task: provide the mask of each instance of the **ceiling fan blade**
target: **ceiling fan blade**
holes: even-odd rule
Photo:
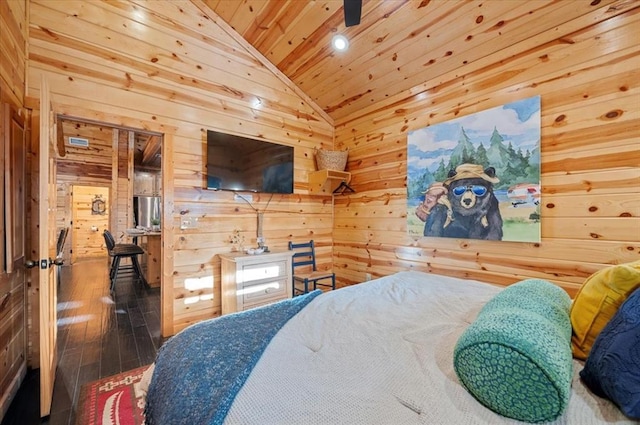
[[[344,0],[344,11],[345,23],[346,27],[357,25],[360,23],[361,15],[362,4],[362,0]]]

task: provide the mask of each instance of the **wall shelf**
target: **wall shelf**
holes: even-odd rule
[[[309,189],[310,193],[319,193],[332,194],[343,182],[348,184],[352,176],[349,172],[334,170],[328,170],[324,170],[309,172],[308,178],[309,182]]]

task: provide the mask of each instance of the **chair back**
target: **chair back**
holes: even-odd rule
[[[293,250],[297,251],[292,255],[292,268],[295,270],[296,267],[307,266],[312,266],[312,270],[316,272],[315,248],[313,239],[308,242],[295,244],[293,242],[289,241],[289,250]]]
[[[61,229],[59,234],[58,236],[56,248],[56,255],[57,259],[62,257],[65,243],[68,233],[69,229],[70,228],[66,227],[62,229]]]
[[[103,234],[105,241],[106,246],[108,251],[112,251],[115,246],[115,240],[110,232],[106,228],[103,233]]]

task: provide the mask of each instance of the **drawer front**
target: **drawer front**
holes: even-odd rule
[[[286,299],[285,297],[282,298],[274,299],[257,303],[253,303],[248,305],[244,305],[244,309],[245,311],[251,309],[271,304]]]
[[[248,264],[242,266],[242,280],[244,283],[243,287],[254,281],[266,279],[272,279],[287,276],[286,263],[285,261],[277,261],[275,262]]]
[[[288,284],[286,278],[280,278],[278,279],[266,279],[250,284],[245,284],[242,289],[243,302],[246,308],[255,304],[273,302],[287,297],[286,285]]]

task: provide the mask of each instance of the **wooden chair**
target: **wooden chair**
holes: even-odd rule
[[[138,255],[144,254],[144,250],[136,244],[127,244],[123,243],[117,244],[111,233],[105,229],[103,234],[110,259],[111,257],[110,275],[110,292],[114,291],[117,278],[120,274],[125,274],[132,275],[140,281],[145,287],[149,287],[143,274],[138,259]],[[121,260],[128,257],[131,261],[131,265],[121,266]]]
[[[57,241],[56,250],[56,257],[54,263],[57,267],[57,281],[59,287],[61,280],[61,268],[64,261],[63,257],[64,253],[64,247],[68,233],[69,229],[68,227],[65,227],[60,230]]]
[[[318,271],[316,265],[314,240],[308,242],[295,244],[289,241],[289,249],[295,251],[292,257],[292,274],[293,296],[304,294],[309,292],[309,283],[313,283],[313,290],[318,289],[318,286],[335,289],[335,274],[331,271]],[[323,281],[331,279],[331,283],[319,283],[319,281]],[[296,283],[302,283],[302,289],[296,287]],[[306,269],[306,272],[296,270],[301,268]]]

